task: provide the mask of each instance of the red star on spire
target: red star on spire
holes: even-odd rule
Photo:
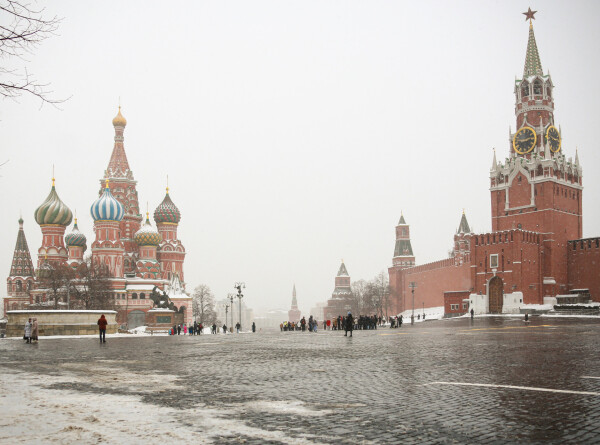
[[[521,13],[525,15],[526,15],[526,20],[530,20],[535,19],[534,14],[538,12],[536,11],[532,11],[530,7],[529,7],[527,12]]]

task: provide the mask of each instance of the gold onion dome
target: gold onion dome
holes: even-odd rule
[[[34,211],[34,218],[39,225],[56,225],[67,226],[71,223],[73,215],[71,211],[60,199],[55,189],[54,178],[52,179],[52,188],[49,195],[41,205]]]
[[[119,105],[118,115],[113,118],[112,122],[115,127],[119,126],[120,127],[125,127],[127,123],[126,119],[124,117],[121,113],[121,108]]]
[[[67,246],[76,246],[83,247],[86,251],[86,243],[87,239],[83,233],[79,231],[77,223],[77,218],[75,218],[75,223],[73,228],[71,232],[65,236],[65,242]]]
[[[147,211],[147,216],[145,224],[135,233],[134,238],[136,243],[141,246],[158,246],[162,240],[162,238],[158,231],[151,226],[149,219],[149,214]]]
[[[161,203],[155,210],[154,215],[154,219],[156,223],[167,223],[178,224],[181,218],[180,211],[172,201],[169,195],[169,189],[167,188],[166,196]]]

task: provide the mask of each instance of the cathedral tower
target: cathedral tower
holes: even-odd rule
[[[127,122],[121,113],[121,106],[118,113],[112,122],[115,130],[114,146],[108,166],[104,174],[104,178],[100,180],[101,188],[99,194],[103,194],[106,179],[110,180],[110,192],[122,204],[124,211],[124,216],[120,222],[121,241],[124,248],[124,272],[134,272],[139,250],[134,238],[135,233],[141,228],[142,217],[139,207],[138,195],[136,187],[137,181],[134,180],[133,174],[129,166],[124,146],[124,132]]]
[[[582,169],[576,152],[574,160],[565,156],[560,127],[555,126],[553,84],[549,74],[544,74],[534,34],[532,22],[534,12],[530,10],[525,14],[530,23],[523,78],[516,81],[514,90],[516,101],[516,132],[510,133],[509,157],[503,162],[497,162],[495,151],[490,172],[492,227],[493,232],[516,229],[543,234],[542,256],[543,295],[553,296],[567,289],[567,273],[565,265],[567,260],[567,240],[582,238]]]
[[[184,276],[183,266],[185,255],[185,249],[181,242],[177,237],[177,230],[181,217],[181,213],[171,199],[169,193],[169,188],[167,187],[165,197],[154,213],[154,219],[162,239],[158,249],[158,259],[161,263],[163,274],[163,278],[171,280],[174,274],[178,276],[182,283],[185,283]]]
[[[7,296],[4,301],[4,314],[7,310],[24,309],[23,303],[30,303],[29,291],[33,289],[34,281],[34,269],[23,227],[23,219],[19,218],[19,228],[10,271],[10,275],[7,279]]]
[[[55,188],[55,179],[52,177],[52,187],[48,196],[45,200],[35,211],[34,215],[36,222],[40,225],[43,237],[42,241],[42,245],[38,250],[38,269],[46,260],[50,265],[61,264],[67,261],[68,257],[68,252],[64,244],[64,234],[66,227],[72,222],[72,212],[60,199]]]
[[[147,212],[145,225],[136,232],[134,239],[139,246],[140,253],[136,264],[137,276],[141,278],[150,278],[154,279],[161,278],[161,269],[160,264],[157,259],[157,246],[159,246],[162,240],[162,238],[158,231],[151,226],[149,219],[149,213]]]
[[[107,179],[103,194],[92,204],[90,211],[94,221],[94,227],[96,238],[92,245],[92,252],[94,264],[96,266],[106,267],[111,277],[116,278],[123,278],[124,274],[124,255],[125,251],[123,242],[121,240],[121,222],[124,217],[124,210],[123,206],[111,193],[109,185],[109,180]]]
[[[71,232],[65,236],[65,241],[69,251],[69,255],[68,262],[71,266],[76,266],[83,263],[83,254],[87,248],[86,244],[87,240],[84,234],[78,230],[77,218],[75,218],[75,222],[73,228]]]

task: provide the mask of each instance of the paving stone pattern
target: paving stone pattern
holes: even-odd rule
[[[109,338],[104,346],[97,343],[97,339],[42,339],[35,349],[16,340],[0,340],[0,373],[24,371],[44,375],[58,374],[70,364],[87,364],[91,370],[100,363],[118,375],[131,373],[160,379],[162,375],[176,376],[178,386],[169,390],[148,388],[144,390],[99,385],[79,367],[82,380],[75,384],[49,384],[48,388],[93,393],[138,394],[145,404],[172,407],[211,406],[224,409],[241,423],[265,431],[284,431],[287,437],[311,443],[357,444],[364,443],[398,444],[427,443],[600,443],[600,380],[582,376],[600,377],[599,346],[600,320],[588,319],[532,317],[528,324],[517,318],[484,317],[471,320],[465,318],[421,323],[396,329],[381,328],[374,331],[356,331],[351,339],[336,331],[314,333],[269,331],[229,335],[128,337]],[[472,386],[441,385],[433,382],[493,384],[592,392],[592,395]],[[319,415],[299,415],[293,410],[248,410],[257,401],[301,403],[302,408]],[[280,444],[284,442],[250,436],[212,436],[214,443]]]

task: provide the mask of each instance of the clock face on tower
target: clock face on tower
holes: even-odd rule
[[[520,154],[524,154],[528,153],[532,151],[536,144],[537,140],[537,136],[535,131],[530,127],[523,127],[514,135],[513,142],[513,146],[514,150]]]
[[[546,132],[546,139],[550,147],[550,150],[555,153],[559,151],[561,147],[561,138],[559,132],[555,126],[549,126]]]

